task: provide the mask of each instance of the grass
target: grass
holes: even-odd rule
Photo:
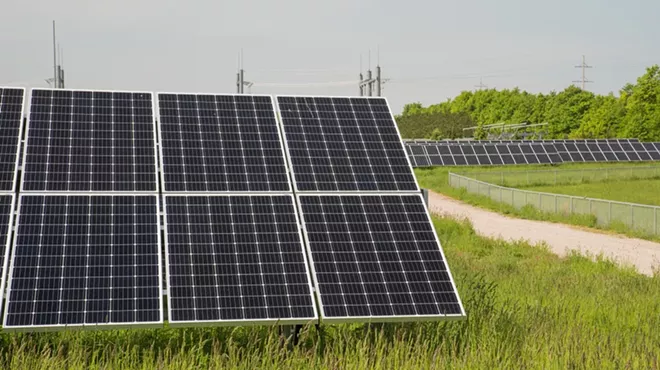
[[[660,206],[660,179],[652,179],[654,180],[607,181],[596,183],[591,183],[568,185],[526,187],[525,189],[542,192],[581,196],[593,198],[613,200],[624,202],[652,205]]]
[[[276,330],[260,327],[176,329],[16,334],[0,334],[0,369],[180,369],[221,368],[244,369],[356,369],[517,368],[536,369],[631,368],[660,369],[660,275],[648,277],[601,259],[595,262],[585,257],[574,255],[562,259],[542,248],[520,243],[510,243],[478,237],[468,223],[444,218],[433,218],[468,314],[468,319],[459,322],[372,325],[358,324],[303,328],[298,346],[287,345]]]
[[[559,166],[515,166],[504,167],[500,166],[478,167],[467,167],[463,168],[451,167],[417,168],[415,172],[419,183],[422,188],[426,188],[472,205],[487,209],[503,214],[519,218],[567,224],[601,230],[638,238],[654,241],[660,241],[660,237],[646,232],[632,229],[621,223],[615,222],[604,225],[598,223],[596,216],[562,213],[544,212],[535,207],[526,206],[519,209],[504,203],[497,202],[486,196],[469,193],[464,189],[451,188],[448,183],[448,175],[450,171],[459,172],[469,177],[471,173],[479,173],[487,176],[487,172],[494,172],[509,171],[513,172],[545,169],[572,170],[602,168],[604,163],[585,163],[583,164],[563,164]],[[613,168],[619,167],[642,166],[648,166],[647,163],[612,163],[607,166]],[[601,186],[601,183],[593,183],[595,187]],[[529,190],[540,191],[537,187]],[[659,197],[656,193],[654,197]]]

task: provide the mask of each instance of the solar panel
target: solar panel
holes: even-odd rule
[[[271,97],[254,95],[215,95],[158,93],[158,104],[164,191],[173,192],[199,191],[206,192],[274,191],[291,191],[281,138]]]
[[[136,325],[157,326],[163,323],[161,298],[160,247],[157,195],[28,195],[24,194],[19,197],[19,208],[10,273],[3,328],[13,330],[43,330],[50,328],[113,326],[131,327]]]
[[[19,156],[20,142],[24,105],[25,89],[21,88],[0,87],[0,136],[2,139],[0,142],[0,191],[7,191],[14,192],[17,174],[17,164]]]
[[[152,94],[141,92],[117,92],[70,90],[33,89],[29,116],[22,191],[127,191],[136,192],[157,191],[156,170],[155,125]]]
[[[5,194],[7,195],[0,195],[0,302],[2,302],[3,296],[5,289],[9,251],[10,251],[10,236],[13,217],[14,201],[14,195]]]
[[[444,256],[427,211],[420,195],[298,195],[304,228],[312,260],[315,283],[324,321],[401,321],[459,318],[465,314]]]
[[[213,196],[165,195],[166,221],[166,251],[168,271],[169,322],[173,325],[185,325],[205,323],[225,324],[282,323],[306,323],[317,318],[299,225],[292,195],[217,195]]]
[[[420,191],[402,144],[398,130],[386,100],[378,97],[343,98],[278,96],[277,99],[293,173],[296,191]]]

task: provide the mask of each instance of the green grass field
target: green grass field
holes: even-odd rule
[[[527,187],[520,184],[524,181],[525,175],[516,176],[514,172],[520,172],[542,170],[591,170],[601,168],[605,165],[609,168],[616,168],[637,166],[642,167],[649,166],[649,163],[612,163],[608,164],[598,163],[574,163],[576,164],[548,165],[505,166],[465,167],[449,167],[419,168],[415,170],[420,186],[451,197],[469,204],[520,218],[561,223],[597,229],[649,240],[660,241],[660,237],[636,230],[632,230],[621,223],[614,222],[608,225],[599,225],[595,216],[589,215],[567,214],[543,212],[534,207],[528,206],[518,209],[506,204],[495,201],[483,195],[469,193],[464,189],[451,188],[448,183],[448,171],[457,172],[469,177],[473,174],[480,174],[480,177],[495,183],[500,178],[499,173],[489,178],[488,173],[513,172],[510,176],[513,182],[519,185],[515,187],[537,191],[549,191],[556,186],[538,187]],[[660,197],[657,193],[652,194],[658,185],[653,184],[654,188],[629,190],[630,194],[635,191],[651,200]],[[620,182],[629,182],[616,180],[584,184],[580,186],[591,186],[595,189],[604,189],[603,184],[614,184]],[[656,182],[660,183],[660,180],[633,180],[634,183],[647,181],[651,183]],[[571,194],[587,196],[586,194]],[[646,202],[642,204],[654,204]],[[627,191],[621,190],[622,194]],[[601,195],[596,198],[603,198]],[[618,199],[604,198],[614,200]]]
[[[660,206],[660,180],[655,179],[651,180],[609,181],[594,183],[568,185],[524,187],[526,190],[571,195],[610,200]]]
[[[660,363],[660,276],[647,277],[605,261],[592,262],[589,258],[577,256],[561,259],[545,250],[522,243],[513,244],[482,238],[476,235],[470,225],[449,219],[435,218],[435,223],[468,315],[467,320],[441,323],[322,326],[320,333],[315,326],[303,329],[298,346],[289,346],[283,342],[277,331],[259,327],[97,331],[0,335],[0,369],[197,369],[218,368],[247,369],[363,369],[500,368],[504,369],[627,368],[659,369]]]

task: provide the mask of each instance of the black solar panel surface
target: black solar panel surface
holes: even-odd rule
[[[66,90],[32,89],[27,138],[27,147],[24,169],[23,190],[28,191],[157,191],[155,143],[155,129],[152,94],[140,92],[113,92]]]
[[[0,191],[13,191],[16,175],[16,171],[17,157],[20,143],[19,138],[23,115],[23,108],[25,96],[25,90],[21,88],[12,88],[0,87]]]
[[[403,318],[411,316],[425,316],[462,315],[462,309],[448,269],[422,199],[420,195],[358,195],[354,196],[314,195],[299,195],[300,203],[323,311],[325,319],[360,318]]]
[[[6,276],[8,264],[9,249],[8,246],[8,240],[11,234],[11,227],[10,223],[12,219],[11,214],[13,211],[13,195],[0,195],[0,282],[0,303],[4,297],[4,287],[6,280]]]
[[[169,271],[170,323],[192,322],[246,322],[252,320],[288,320],[309,321],[315,317],[310,283],[292,195],[264,196],[189,196],[166,196],[167,244]]]
[[[157,196],[21,195],[20,200],[17,233],[8,293],[7,309],[5,313],[5,328],[80,325],[125,325],[156,324],[162,321],[161,287],[159,265],[160,256]]]
[[[278,96],[278,103],[285,134],[295,182],[299,191],[417,191],[418,187],[410,166],[392,115],[385,98],[343,98]],[[417,165],[424,165],[427,160],[421,156],[417,159]]]
[[[159,123],[162,140],[162,164],[164,172],[164,191],[192,191],[215,192],[260,191],[289,191],[290,187],[281,140],[271,96],[235,95],[204,95],[159,93],[158,97],[159,103]]]

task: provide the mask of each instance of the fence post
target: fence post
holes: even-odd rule
[[[654,211],[654,234],[658,235],[658,231],[657,224],[658,224],[657,220],[658,208],[655,208]]]
[[[570,198],[570,214],[574,213],[573,199],[575,198],[571,197]]]
[[[589,199],[589,214],[592,214],[592,201],[593,200]]]
[[[556,193],[555,195],[555,212],[557,215],[558,211],[558,197]]]
[[[630,207],[631,211],[631,227],[634,229],[635,228],[634,223],[634,207],[631,203]]]
[[[554,184],[557,185],[557,170],[555,170],[554,173]]]
[[[612,203],[613,202],[609,201],[609,211],[608,218],[610,224],[612,221]]]
[[[505,173],[501,172],[501,180],[500,185],[504,185],[504,174]]]
[[[609,170],[610,169],[606,168],[605,173],[606,176],[605,177],[606,180],[610,179],[609,178]]]
[[[529,176],[529,172],[526,172],[527,181],[527,185],[529,185],[530,181]]]

